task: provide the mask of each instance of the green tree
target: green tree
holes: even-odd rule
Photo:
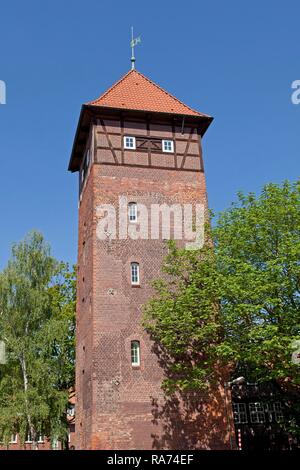
[[[292,362],[292,341],[300,338],[300,181],[293,183],[285,182],[281,185],[267,184],[259,196],[238,194],[238,202],[220,215],[215,228],[206,230],[207,238],[205,246],[200,250],[191,251],[177,248],[173,242],[163,268],[164,277],[154,283],[156,294],[145,307],[145,325],[163,354],[168,357],[167,377],[163,385],[167,390],[205,388],[216,378],[216,372],[225,366],[234,372],[242,366],[246,371],[248,380],[260,382],[274,380],[283,387],[299,392],[299,366]]]
[[[50,249],[40,233],[32,232],[21,243],[13,245],[12,256],[7,266],[0,275],[0,338],[6,345],[6,364],[0,366],[0,436],[3,443],[8,443],[12,434],[18,433],[21,441],[24,442],[29,432],[33,442],[32,446],[36,449],[38,436],[44,435],[51,439],[65,439],[67,434],[66,410],[68,405],[68,390],[74,382],[74,332],[75,328],[74,313],[75,292],[74,273],[69,271],[68,266],[58,262],[51,256]]]

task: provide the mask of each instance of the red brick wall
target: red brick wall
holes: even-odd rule
[[[33,449],[32,443],[27,442],[22,445],[21,444],[19,436],[17,434],[16,438],[16,442],[12,442],[7,445],[8,446],[0,445],[0,450],[36,450],[36,449]],[[75,428],[74,424],[70,424],[69,429],[69,449],[73,448],[76,444],[75,435]],[[37,444],[37,450],[46,450],[52,450],[52,448],[50,440],[46,438],[45,437],[43,442],[38,442]],[[61,450],[61,444],[59,441],[57,444],[57,450]]]
[[[110,203],[117,207],[119,195],[127,196],[128,200],[144,204],[149,208],[151,203],[202,203],[207,207],[205,180],[203,169],[200,140],[195,129],[194,134],[187,128],[182,135],[180,129],[165,125],[140,123],[124,124],[124,131],[116,121],[112,123],[105,122],[105,129],[100,125],[94,127],[95,147],[93,157],[94,161],[82,192],[79,213],[77,330],[76,411],[77,449],[151,449],[226,448],[228,440],[224,396],[224,389],[216,390],[206,397],[200,395],[186,400],[170,401],[164,397],[160,385],[165,372],[147,335],[141,326],[142,306],[153,292],[149,282],[160,276],[161,261],[166,254],[166,243],[162,240],[99,240],[96,234],[97,220],[96,209],[99,204]],[[124,133],[163,137],[176,139],[176,154],[172,155],[146,152],[122,151],[122,137]],[[133,340],[139,340],[141,345],[141,366],[132,368],[129,343]],[[141,287],[132,287],[130,283],[130,264],[133,260],[139,262],[141,271]]]

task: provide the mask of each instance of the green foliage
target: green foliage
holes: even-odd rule
[[[280,382],[287,381],[296,386],[300,385],[299,378],[299,366],[291,362],[292,348],[292,341],[300,337],[300,182],[294,183],[286,182],[282,185],[269,184],[265,187],[259,197],[239,195],[239,203],[221,215],[214,233],[217,259],[217,275],[225,281],[223,294],[220,299],[223,325],[226,332],[225,344],[236,360],[249,365],[253,378],[257,381],[266,381],[274,379]]]
[[[145,309],[145,319],[144,324],[156,343],[160,345],[160,353],[161,359],[167,366],[167,378],[164,383],[165,388],[171,392],[177,387],[181,389],[189,389],[206,388],[209,380],[213,380],[215,365],[218,360],[217,349],[222,333],[217,293],[218,289],[214,279],[215,262],[212,248],[208,246],[200,251],[177,249],[174,242],[170,242],[168,255],[163,270],[167,276],[155,282],[154,286],[158,296],[150,300]]]
[[[6,364],[0,366],[0,435],[3,442],[8,443],[13,433],[18,433],[23,443],[29,431],[35,444],[39,435],[44,435],[53,440],[66,438],[67,433],[66,410],[68,403],[68,389],[74,382],[74,365],[75,293],[74,272],[70,272],[67,265],[58,262],[50,255],[50,248],[45,242],[41,234],[33,232],[22,242],[13,246],[11,258],[7,266],[0,275],[0,339],[6,343]]]
[[[164,386],[168,390],[191,388],[204,388],[215,379],[220,368],[229,367],[233,371],[242,363],[247,369],[247,380],[260,382],[274,380],[281,384],[299,389],[299,366],[291,362],[292,341],[300,337],[300,182],[293,183],[285,182],[281,185],[271,184],[265,186],[259,196],[239,194],[237,203],[220,215],[215,228],[207,231],[207,242],[201,250],[193,251],[178,249],[171,241],[170,250],[163,269],[165,276],[154,284],[156,295],[146,306],[144,323],[160,350],[160,354],[170,361]]]

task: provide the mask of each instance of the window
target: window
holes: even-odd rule
[[[280,402],[276,402],[273,404],[273,408],[275,417],[275,421],[278,422],[282,422],[283,420],[283,415],[282,404]]]
[[[17,442],[17,434],[12,434],[10,442],[12,444],[16,444]]]
[[[250,403],[249,406],[250,415],[251,423],[264,423],[265,421],[265,415],[263,405],[262,403]]]
[[[130,204],[129,202],[128,208],[129,222],[137,222],[137,204],[135,202],[131,202]]]
[[[26,441],[24,442],[28,443],[32,443],[32,441],[33,443],[32,438],[30,431],[27,435]]]
[[[283,420],[283,415],[282,404],[279,402],[273,402],[275,403],[271,403],[267,404],[267,408],[268,416],[270,422],[274,421],[278,423],[282,422]]]
[[[140,364],[140,342],[138,341],[132,341],[131,344],[131,362],[133,366],[139,366]]]
[[[136,141],[135,137],[125,136],[124,137],[124,148],[127,149],[136,149]]]
[[[88,168],[90,163],[90,149],[87,149],[85,158],[86,160],[85,164],[86,168]]]
[[[81,185],[83,185],[83,183],[87,174],[88,168],[89,168],[90,160],[90,149],[87,149],[84,155],[83,162],[81,169]]]
[[[167,152],[172,153],[174,152],[174,142],[171,140],[163,140],[162,143],[162,148],[163,152]]]
[[[135,262],[133,263],[131,263],[131,284],[134,285],[139,285],[140,282],[139,277],[139,264]]]
[[[52,440],[51,446],[53,450],[58,450],[59,444],[58,440],[55,438]]]
[[[40,435],[39,435],[38,439],[38,443],[44,443],[44,436]]]
[[[234,421],[236,424],[240,424],[247,423],[247,419],[246,404],[244,403],[233,403],[233,409]]]
[[[75,405],[73,404],[71,405],[70,405],[67,411],[67,415],[70,417],[74,417],[75,415]]]

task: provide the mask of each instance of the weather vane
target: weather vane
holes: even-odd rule
[[[130,44],[132,52],[131,61],[131,70],[134,70],[135,68],[135,59],[134,50],[135,46],[141,43],[141,36],[139,36],[136,38],[133,37],[133,27],[131,27],[131,40]]]

